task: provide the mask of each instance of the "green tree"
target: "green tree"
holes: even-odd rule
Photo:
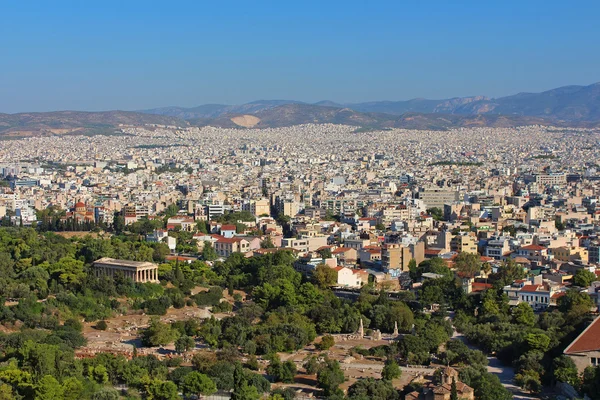
[[[97,365],[95,366],[90,366],[89,369],[88,374],[91,379],[98,383],[103,384],[107,383],[109,379],[107,368],[102,365]]]
[[[50,375],[45,375],[39,381],[35,388],[35,400],[63,400],[64,396],[64,392],[63,388],[60,384],[57,379]]]
[[[53,274],[58,277],[59,282],[65,285],[76,285],[80,283],[84,279],[86,275],[84,271],[84,265],[83,261],[77,260],[71,257],[63,257],[56,263],[51,266],[51,270]]]
[[[203,249],[201,254],[203,260],[210,261],[216,260],[218,257],[218,255],[216,251],[213,247],[211,243],[205,240]]]
[[[290,223],[291,219],[290,217],[281,213],[276,217],[276,221],[279,225],[284,226],[288,225]]]
[[[329,247],[325,247],[325,248],[318,250],[318,253],[322,259],[327,259],[332,257],[332,253],[330,248]]]
[[[150,326],[143,331],[142,336],[142,342],[145,346],[149,346],[151,347],[168,345],[178,339],[180,332],[172,328],[168,325],[160,322],[158,318],[153,318],[150,322]]]
[[[214,393],[217,389],[214,381],[210,379],[207,375],[194,371],[188,374],[184,377],[181,385],[183,390],[183,393],[188,396],[193,395],[210,395]]]
[[[535,326],[536,318],[534,312],[530,305],[528,303],[522,302],[517,305],[513,310],[513,317],[515,322],[521,325],[531,327]]]
[[[365,400],[369,399],[386,400],[396,400],[400,398],[399,394],[390,381],[382,380],[377,380],[373,378],[358,379],[354,384],[349,387],[348,392],[348,400]]]
[[[576,388],[579,387],[580,380],[577,368],[574,362],[569,356],[562,355],[554,359],[553,364],[553,376],[556,381],[560,382],[564,382],[569,384]]]
[[[313,275],[316,284],[321,288],[327,288],[336,284],[337,282],[337,271],[326,264],[318,264]]]
[[[16,398],[13,392],[13,390],[11,386],[7,384],[3,383],[1,384],[0,385],[0,400],[16,400]]]
[[[63,395],[65,400],[78,400],[82,398],[82,394],[84,390],[83,383],[76,378],[70,377],[64,380],[62,384],[63,391]]]
[[[317,356],[313,355],[308,355],[304,360],[303,367],[308,375],[312,375],[317,373],[320,367],[320,364]]]
[[[570,289],[562,296],[558,299],[557,303],[559,311],[561,311],[565,317],[566,322],[571,325],[575,325],[581,322],[584,317],[590,312],[595,305],[593,301],[588,294],[574,289]]]
[[[233,391],[231,397],[232,400],[260,400],[260,395],[257,388],[255,386],[249,385],[248,380],[244,371],[240,363],[236,363],[234,370],[233,377]]]
[[[260,244],[261,248],[265,249],[269,249],[274,248],[276,247],[272,240],[270,236],[267,236],[266,238],[262,240]]]
[[[184,334],[179,337],[175,342],[175,350],[180,353],[186,352],[190,350],[195,347],[195,342],[193,338]]]
[[[492,279],[495,281],[497,286],[501,288],[501,287],[512,284],[516,280],[520,279],[524,279],[526,275],[524,268],[520,265],[516,263],[513,259],[509,259],[502,263],[497,273],[493,275]]]
[[[338,391],[339,385],[345,381],[345,377],[343,372],[340,367],[339,362],[335,360],[326,359],[317,374],[318,387],[322,389],[325,396],[330,396],[334,394]]]
[[[541,380],[538,372],[531,370],[525,370],[515,375],[515,383],[524,389],[529,391],[533,393],[539,393],[542,388]]]
[[[180,209],[178,205],[176,204],[170,204],[165,210],[165,216],[169,218],[170,217],[176,216],[179,212]]]
[[[575,274],[573,278],[573,283],[578,286],[584,288],[586,288],[590,286],[592,282],[596,281],[597,279],[595,274],[585,269],[579,269]]]
[[[443,210],[441,208],[437,207],[433,207],[426,210],[428,214],[432,216],[433,218],[434,219],[438,221],[442,221],[444,216],[443,214]]]
[[[458,393],[456,383],[456,381],[454,377],[452,377],[451,388],[450,400],[458,400]]]
[[[333,336],[331,335],[326,335],[322,337],[321,342],[316,345],[318,349],[323,351],[327,350],[335,345],[335,340]]]
[[[390,381],[401,377],[402,372],[400,368],[397,363],[393,360],[389,360],[385,365],[382,371],[382,379]]]
[[[178,389],[175,383],[170,381],[162,381],[158,379],[154,379],[149,381],[144,385],[144,389],[143,391],[146,399],[153,400],[179,400],[180,398],[178,393]]]
[[[266,373],[274,377],[276,381],[281,382],[289,383],[293,383],[297,370],[294,362],[290,360],[282,363],[280,360],[279,356],[275,353],[271,358],[269,365],[267,368]]]
[[[541,333],[537,334],[531,333],[525,336],[526,341],[528,344],[531,350],[536,351],[542,352],[542,353],[547,351],[550,345],[551,339],[545,334]]]
[[[478,254],[474,254],[462,252],[455,258],[455,267],[459,275],[463,277],[467,277],[472,278],[478,274],[481,270],[481,262],[480,258]]]
[[[113,229],[117,234],[121,234],[125,229],[125,220],[123,216],[121,215],[116,215],[113,220]]]

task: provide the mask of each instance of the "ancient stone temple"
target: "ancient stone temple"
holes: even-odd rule
[[[131,279],[135,282],[145,283],[146,282],[159,283],[158,276],[158,267],[156,264],[149,262],[141,262],[108,258],[101,258],[93,263],[93,271],[96,276],[109,276],[114,277],[116,273],[121,273],[126,277]]]

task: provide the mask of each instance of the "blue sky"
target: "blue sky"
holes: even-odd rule
[[[367,1],[282,1],[145,1],[125,0],[45,1],[5,0],[0,3],[0,112],[44,111],[70,109],[80,110],[139,109],[171,105],[192,106],[208,103],[237,104],[259,99],[292,99],[312,102],[326,99],[341,102],[381,100],[403,100],[417,97],[434,98],[474,95],[502,96],[522,91],[539,91],[569,84],[588,84],[600,81],[600,1],[505,0],[501,1],[427,1],[423,0]]]

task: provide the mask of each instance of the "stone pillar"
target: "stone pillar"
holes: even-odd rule
[[[359,337],[362,338],[364,337],[364,332],[363,321],[361,317],[358,333]]]

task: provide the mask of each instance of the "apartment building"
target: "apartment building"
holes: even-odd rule
[[[589,254],[588,250],[582,247],[576,246],[562,246],[564,247],[551,248],[550,251],[554,259],[566,262],[580,261],[586,265],[589,261]]]
[[[250,243],[246,240],[242,238],[232,237],[234,238],[223,238],[218,239],[214,244],[214,248],[219,256],[225,258],[229,257],[232,253],[246,253],[251,250]]]
[[[450,242],[450,250],[454,252],[459,253],[463,252],[473,254],[478,254],[478,242],[476,237],[474,234],[462,232],[457,235],[453,236]]]
[[[487,242],[485,248],[484,255],[487,257],[491,257],[497,260],[501,260],[506,255],[510,252],[510,243],[511,237],[507,236],[492,236]]]
[[[388,274],[393,278],[398,277],[403,272],[408,271],[409,264],[411,259],[415,259],[417,264],[425,260],[425,249],[424,242],[418,242],[417,244],[406,246],[399,244],[388,244],[383,246],[381,254],[382,266],[383,271]]]
[[[251,200],[247,202],[242,205],[242,210],[247,211],[258,217],[262,215],[270,215],[270,203],[268,199],[263,199],[256,200]]]
[[[423,201],[427,208],[439,208],[443,210],[445,204],[457,202],[459,199],[459,192],[455,190],[439,188],[435,187],[429,188],[419,188],[417,195],[419,200]]]

